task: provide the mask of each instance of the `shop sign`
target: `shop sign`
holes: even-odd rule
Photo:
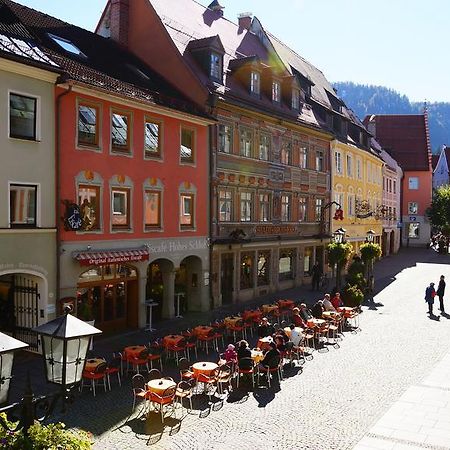
[[[271,235],[288,234],[292,234],[297,232],[297,227],[292,225],[262,225],[260,226],[256,226],[255,229],[255,233],[258,235]]]
[[[66,209],[64,215],[64,226],[67,231],[80,231],[83,227],[83,221],[81,215],[80,207],[75,203],[65,199],[64,203]]]
[[[149,258],[149,254],[147,250],[141,249],[134,249],[132,250],[102,251],[88,252],[75,252],[73,256],[82,266],[117,264],[132,262],[138,262],[150,259]]]

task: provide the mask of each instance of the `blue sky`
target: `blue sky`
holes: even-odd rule
[[[416,101],[450,101],[450,60],[447,47],[450,10],[450,1],[442,0],[316,0],[221,0],[227,18],[235,20],[239,12],[251,12],[258,17],[266,28],[287,43],[300,54],[319,68],[330,81],[352,81],[360,83],[382,85],[392,88]],[[93,30],[107,0],[15,0],[21,3],[85,28]],[[210,1],[200,0],[206,6]]]

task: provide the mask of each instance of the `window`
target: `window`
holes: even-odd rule
[[[100,187],[96,186],[86,185],[78,185],[78,204],[80,208],[81,217],[83,222],[83,227],[81,228],[85,231],[98,230],[100,229]]]
[[[219,222],[228,222],[232,220],[233,216],[233,200],[232,193],[230,190],[221,189],[219,192]]]
[[[37,185],[11,184],[9,194],[10,226],[12,228],[30,227],[29,228],[37,227]]]
[[[299,197],[299,213],[298,220],[301,222],[306,222],[307,220],[307,198],[305,197]]]
[[[353,177],[353,165],[352,156],[348,154],[347,154],[346,158],[347,168],[347,176],[349,177]]]
[[[299,164],[300,168],[308,168],[308,148],[306,147],[300,147],[299,152]]]
[[[144,194],[144,221],[145,229],[160,228],[161,226],[161,192],[159,191],[146,190]]]
[[[418,214],[418,203],[416,202],[409,202],[408,205],[408,214],[414,215]]]
[[[130,114],[112,113],[111,129],[112,151],[116,152],[127,153],[130,151]]]
[[[396,194],[396,180],[393,180],[393,193]]]
[[[362,178],[362,174],[361,165],[362,163],[360,159],[357,159],[356,163],[356,167],[357,177],[360,181]]]
[[[315,203],[315,220],[316,222],[320,222],[322,213],[323,199],[321,198],[316,198]]]
[[[240,131],[240,154],[243,156],[248,157],[252,157],[253,137],[253,133],[251,129],[241,128]]]
[[[393,207],[393,220],[397,220],[397,212],[396,207]]]
[[[281,198],[281,221],[286,222],[291,220],[291,199],[290,195],[282,195]]]
[[[294,279],[295,269],[294,271],[295,263],[295,257],[296,253],[294,249],[287,249],[285,250],[280,250],[279,263],[279,281]]]
[[[241,222],[250,222],[252,219],[252,205],[253,201],[251,192],[241,192],[240,195],[240,213],[241,211],[240,218]]]
[[[279,81],[273,81],[272,84],[272,101],[275,102],[279,103],[281,100],[281,85]]]
[[[270,251],[262,251],[258,253],[257,274],[257,285],[259,286],[270,285]]]
[[[316,171],[323,172],[324,170],[324,152],[320,150],[317,150],[316,153]]]
[[[91,146],[99,146],[99,126],[98,122],[99,112],[99,108],[96,106],[80,103],[78,107],[78,145]]]
[[[282,140],[281,157],[281,163],[286,165],[290,165],[292,160],[291,158],[292,154],[292,143],[286,140]]]
[[[347,215],[351,217],[354,216],[354,207],[355,201],[354,194],[347,194]]]
[[[70,41],[61,37],[48,33],[48,36],[62,48],[66,51],[73,54],[80,56],[85,56],[77,46],[76,46]]]
[[[246,289],[253,288],[254,284],[254,260],[255,256],[254,253],[242,253],[241,256],[240,279],[240,289]]]
[[[194,163],[194,158],[195,134],[194,130],[185,128],[181,128],[181,140],[180,155],[180,159],[182,163]]]
[[[210,55],[210,77],[217,80],[222,81],[223,70],[222,69],[222,58],[219,54],[212,52]]]
[[[417,239],[419,238],[419,230],[420,224],[415,222],[413,223],[409,223],[408,226],[408,238]]]
[[[270,194],[265,193],[263,194],[259,194],[259,221],[262,222],[268,222],[270,219]]]
[[[312,262],[313,254],[313,247],[306,247],[304,251],[304,265],[303,269],[305,275],[309,275],[311,272],[312,266],[313,266]]]
[[[218,151],[225,153],[232,153],[233,145],[233,128],[228,125],[220,124],[219,127],[218,140],[219,138],[218,147]]]
[[[144,154],[145,158],[161,158],[161,139],[162,123],[146,118],[145,121],[145,143]]]
[[[336,151],[335,154],[335,167],[337,175],[342,173],[342,164],[341,153]]]
[[[291,108],[295,110],[299,110],[300,108],[300,98],[298,89],[292,89],[292,95],[291,104]]]
[[[271,137],[269,134],[265,134],[261,133],[260,135],[259,144],[259,159],[264,160],[269,160],[270,151],[271,147]]]
[[[10,93],[9,97],[10,105],[9,114],[10,118],[9,137],[30,140],[37,140],[37,100],[38,99],[18,94]]]
[[[250,92],[253,94],[259,95],[260,93],[260,73],[258,72],[252,71],[250,75]]]
[[[419,188],[419,181],[418,177],[409,177],[408,184],[410,190],[418,190]]]
[[[130,189],[118,189],[112,188],[112,215],[111,219],[112,225],[113,230],[118,229],[130,228]]]
[[[367,180],[368,182],[372,182],[372,178],[371,163],[369,162],[367,162]]]
[[[194,228],[194,194],[180,194],[180,222],[181,228]]]

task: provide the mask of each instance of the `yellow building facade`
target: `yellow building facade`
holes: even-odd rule
[[[344,217],[342,221],[332,220],[333,227],[332,232],[341,227],[346,230],[345,239],[353,245],[355,254],[359,252],[360,245],[366,241],[368,230],[374,231],[374,242],[381,243],[382,229],[382,199],[383,179],[382,174],[383,162],[381,158],[377,156],[376,152],[362,149],[355,145],[335,140],[331,144],[332,165],[332,200],[341,205]]]

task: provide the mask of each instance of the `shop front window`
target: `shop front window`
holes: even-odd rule
[[[258,256],[257,275],[257,286],[270,285],[270,251],[264,252],[259,252]]]
[[[96,186],[79,184],[78,189],[78,204],[80,208],[81,217],[83,222],[83,231],[100,230],[100,187]]]
[[[241,255],[240,281],[240,289],[246,289],[253,288],[254,260],[254,253],[246,253]]]
[[[280,251],[279,262],[279,280],[282,281],[287,280],[294,279],[295,269],[294,270],[295,262],[295,255],[296,253],[294,249],[284,250]]]
[[[312,266],[313,247],[306,247],[304,253],[304,266],[303,271],[304,269],[304,274],[307,275],[310,273]]]
[[[408,238],[413,239],[418,239],[419,237],[419,232],[420,224],[418,223],[409,223],[408,226]]]

